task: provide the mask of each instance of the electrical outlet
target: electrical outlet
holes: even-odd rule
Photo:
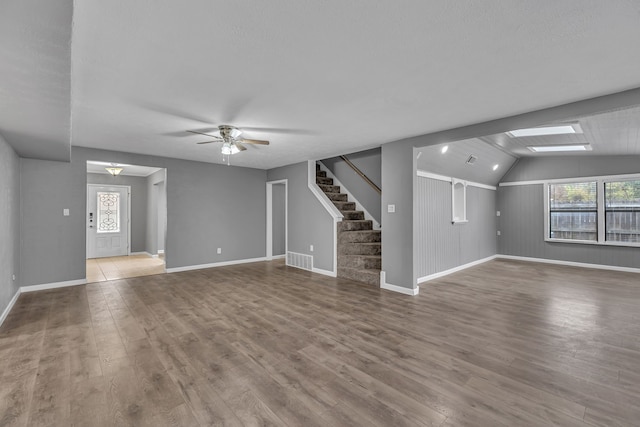
[[[388,213],[395,213],[395,204],[389,204],[388,207]]]
[[[16,277],[14,273],[12,276],[12,280],[15,281],[16,279]]]
[[[64,208],[66,209],[63,209],[63,216],[69,216],[70,214],[70,212],[68,208]]]
[[[221,248],[217,248],[217,254],[221,254],[222,251]]]
[[[501,232],[499,229],[497,232],[497,236],[501,236]]]
[[[496,211],[496,216],[499,217],[501,216],[501,212],[500,211]]]
[[[312,245],[310,245],[310,252],[313,252],[314,250],[314,246]]]

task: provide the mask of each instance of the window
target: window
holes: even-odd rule
[[[606,241],[640,243],[640,180],[631,180],[629,181],[606,182],[604,185],[605,191],[605,228],[606,232],[605,237]]]
[[[545,183],[545,240],[552,241],[627,246],[640,246],[640,175],[623,175],[619,176],[586,178],[578,181],[559,180]]]
[[[598,235],[596,181],[589,182],[554,184],[549,184],[549,238],[590,241],[598,241]]]

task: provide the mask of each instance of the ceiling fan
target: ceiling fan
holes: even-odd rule
[[[246,150],[243,144],[268,145],[270,141],[250,139],[241,137],[242,131],[234,126],[226,125],[220,125],[215,133],[219,133],[219,136],[215,134],[189,130],[190,133],[207,136],[215,139],[209,141],[200,142],[196,144],[205,144],[219,142],[223,143],[221,150],[224,160],[225,156],[228,164],[229,160],[229,156]]]

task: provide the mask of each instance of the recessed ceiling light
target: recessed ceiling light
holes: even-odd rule
[[[543,136],[552,135],[573,134],[578,133],[582,133],[582,129],[580,128],[579,124],[574,124],[568,125],[550,126],[531,128],[519,129],[506,132],[511,138],[520,137]]]
[[[447,152],[449,147],[447,146],[449,145],[446,145],[441,148],[441,153],[443,154]]]
[[[579,151],[590,151],[591,149],[590,145],[580,144],[575,144],[571,145],[550,145],[530,146],[526,147],[530,150],[534,152],[556,152]]]
[[[498,169],[499,165],[497,164],[495,164],[492,169],[494,170],[492,171],[496,171]]]

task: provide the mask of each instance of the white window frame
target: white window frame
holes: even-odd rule
[[[640,180],[640,174],[633,174],[631,175],[623,175],[605,176],[550,180],[543,182],[544,220],[544,241],[558,243],[566,243],[609,246],[640,247],[640,242],[618,242],[605,240],[606,223],[605,204],[605,183]],[[566,184],[591,182],[596,181],[597,209],[597,241],[553,238],[550,237],[550,217],[549,194],[549,184]]]

